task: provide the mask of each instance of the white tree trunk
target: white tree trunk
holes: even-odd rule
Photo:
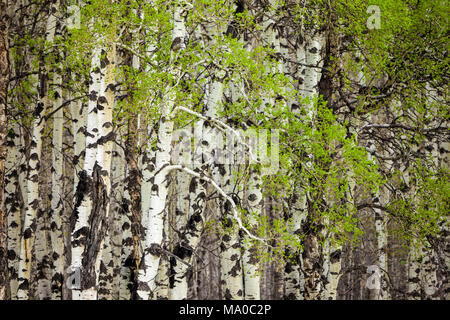
[[[75,224],[72,228],[72,271],[79,272],[82,270],[82,263],[83,253],[85,249],[87,232],[89,227],[88,221],[89,215],[92,209],[92,199],[85,197],[84,193],[87,188],[88,178],[92,176],[96,159],[96,154],[97,150],[96,145],[98,139],[97,102],[100,89],[100,60],[101,48],[95,48],[93,53],[91,65],[89,92],[89,100],[88,104],[85,145],[85,156],[83,169],[78,176],[82,178],[78,181],[75,198],[74,212],[77,214]],[[82,296],[81,288],[75,288],[72,292],[72,299],[78,300],[89,297]],[[97,297],[91,297],[92,300]]]
[[[301,252],[298,248],[287,247],[288,253],[293,256],[288,258],[285,267],[285,298],[289,300],[303,300],[304,288],[304,277],[301,268],[302,261],[301,256]],[[294,192],[293,199],[290,210],[292,213],[290,219],[290,224],[289,229],[292,234],[300,236],[302,231],[302,227],[307,215],[307,201],[305,192],[297,183]]]
[[[189,220],[178,244],[175,246],[174,253],[179,259],[171,258],[171,264],[173,276],[169,298],[172,300],[182,300],[187,299],[188,288],[187,279],[188,264],[192,264],[192,260],[193,254],[199,244],[204,224],[204,213],[206,194],[205,182],[196,178],[192,178],[189,188],[191,204],[188,209],[189,211]]]
[[[164,217],[168,192],[168,172],[163,167],[170,165],[171,138],[173,127],[173,122],[170,118],[170,112],[173,107],[173,98],[169,98],[162,107],[162,113],[159,127],[156,160],[156,172],[150,198],[150,207],[148,213],[148,217],[146,235],[144,260],[138,275],[138,289],[137,294],[139,299],[146,300],[150,299],[150,293],[155,290],[155,280],[158,270],[160,258],[160,248],[162,241],[163,235]]]
[[[155,158],[155,174],[149,202],[150,207],[148,212],[143,212],[143,215],[148,215],[147,226],[145,241],[145,247],[144,258],[138,274],[138,281],[137,298],[143,300],[148,300],[156,287],[155,281],[158,271],[161,253],[161,246],[163,238],[164,220],[168,192],[169,172],[165,167],[170,165],[170,159],[172,147],[171,144],[173,128],[173,122],[171,112],[173,111],[176,95],[173,88],[169,88],[161,106],[161,116],[159,122],[159,126],[157,146],[157,152]],[[172,61],[174,58],[175,52],[184,49],[184,37],[186,33],[184,23],[181,6],[176,6],[174,10],[174,28],[172,34]],[[174,76],[179,72],[174,70]],[[143,197],[148,197],[148,194],[143,194]]]
[[[115,75],[116,49],[114,44],[108,51],[104,69],[102,73],[104,72],[105,76],[101,78],[99,105],[102,107],[98,111],[98,115],[99,137],[97,143],[97,152],[96,159],[106,191],[104,195],[107,199],[103,199],[105,207],[106,228],[103,241],[103,246],[100,246],[100,251],[97,257],[100,261],[100,267],[104,272],[101,273],[105,276],[99,282],[99,288],[101,292],[100,298],[110,300],[112,296],[112,280],[114,273],[114,267],[112,253],[112,245],[111,241],[113,222],[115,221],[111,218],[110,211],[111,179],[111,172],[113,145],[114,134],[113,131],[113,110],[115,103]]]
[[[98,282],[100,267],[106,267],[101,264],[102,251],[104,244],[104,237],[109,236],[107,230],[109,223],[109,199],[111,187],[110,178],[113,134],[112,127],[112,111],[114,103],[114,86],[115,44],[105,51],[99,47],[94,50],[92,61],[90,93],[87,124],[86,151],[84,169],[81,174],[77,189],[76,202],[74,213],[76,220],[72,235],[72,270],[81,270],[81,288],[72,291],[73,299],[90,300],[97,299]],[[102,56],[104,60],[100,61]]]
[[[8,134],[8,144],[9,150],[6,161],[5,166],[6,175],[5,180],[6,185],[5,190],[5,203],[8,220],[7,219],[8,231],[8,248],[8,271],[10,286],[11,300],[17,299],[19,261],[20,253],[20,235],[22,222],[21,221],[21,205],[19,179],[19,169],[23,161],[19,149],[21,144],[20,141],[20,134],[19,125],[15,124],[13,128],[11,128]]]
[[[133,217],[130,216],[131,211],[129,207],[131,203],[129,188],[126,187],[123,194],[122,204],[121,221],[122,239],[121,262],[119,292],[119,300],[130,300],[132,290],[134,282],[133,276],[131,270],[137,270],[138,266],[135,265],[136,257],[134,256],[135,252],[133,249],[135,240],[132,231],[132,225]],[[129,176],[128,171],[128,167],[126,171],[126,176]]]
[[[60,108],[53,116],[52,165],[52,185],[51,214],[50,234],[52,247],[52,252],[51,256],[53,260],[52,273],[52,283],[51,288],[53,300],[61,299],[64,269],[64,241],[62,231],[62,222],[64,210],[63,193],[64,166],[63,151],[63,135],[64,113],[64,109]],[[54,102],[54,108],[59,108],[62,104],[62,78],[58,71],[54,73],[54,83],[56,86],[56,98]]]
[[[244,275],[245,300],[260,300],[260,268],[258,247],[256,243],[252,243],[252,240],[246,235],[243,240],[244,241],[243,248],[244,249],[242,258]],[[260,174],[256,168],[250,168],[251,171],[249,184],[246,197],[245,197],[248,215],[248,228],[253,232],[257,227],[257,219],[262,215],[263,197],[261,186],[262,186],[262,182]]]
[[[318,86],[322,73],[321,68],[323,64],[323,48],[325,44],[325,36],[315,22],[309,29],[305,28],[304,33],[305,40],[303,44],[305,49],[299,48],[297,53],[299,61],[307,65],[300,73],[305,76],[299,78],[301,84],[299,89],[302,97],[306,100],[303,102],[308,120],[313,120],[315,113],[314,106],[319,93]],[[320,246],[316,235],[311,234],[306,236],[304,243],[304,257],[302,265],[305,279],[305,299],[310,300],[318,299],[322,289],[321,278],[321,273],[317,266],[320,259]],[[314,14],[314,10],[310,11]]]
[[[41,92],[40,101],[38,102],[34,111],[34,117],[30,151],[30,157],[28,163],[27,188],[27,199],[26,212],[24,220],[23,233],[21,241],[21,253],[19,265],[19,273],[18,277],[19,283],[17,295],[18,299],[28,299],[30,286],[31,272],[32,250],[34,246],[35,238],[37,212],[39,208],[40,200],[38,187],[39,173],[42,145],[42,134],[45,124],[45,113],[50,103],[48,95],[48,83],[43,83],[44,88],[40,88]],[[56,26],[57,15],[59,11],[59,0],[57,0],[51,7],[46,29],[46,43],[53,43]],[[44,71],[44,78],[48,71]]]

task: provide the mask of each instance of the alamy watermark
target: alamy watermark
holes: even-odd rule
[[[67,268],[66,272],[69,276],[66,281],[66,285],[68,289],[72,290],[81,288],[81,268],[79,267],[71,266]]]
[[[70,30],[75,29],[79,29],[81,26],[81,11],[79,6],[75,5],[72,5],[67,7],[67,14],[68,16],[66,22],[67,24],[67,28]]]
[[[279,169],[279,129],[237,129],[222,131],[214,127],[204,125],[203,121],[198,121],[193,124],[173,132],[172,137],[172,142],[171,163],[176,164],[185,165],[183,166],[210,164],[208,165],[223,164],[261,164],[261,175],[271,175],[276,173]]]
[[[371,290],[379,290],[381,287],[381,275],[380,268],[376,265],[371,265],[367,267],[367,274],[369,274],[369,275],[366,281],[366,287]]]
[[[371,5],[367,8],[366,13],[370,15],[366,22],[367,28],[370,30],[376,29],[380,29],[381,27],[381,11],[378,5]]]

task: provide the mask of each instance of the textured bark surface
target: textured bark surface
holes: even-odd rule
[[[8,139],[8,146],[10,147],[5,168],[8,172],[5,178],[6,187],[5,188],[5,207],[8,219],[7,221],[8,235],[7,241],[8,241],[7,251],[8,263],[8,275],[11,299],[16,299],[18,286],[18,271],[20,252],[20,235],[22,222],[21,220],[22,202],[20,198],[19,173],[21,161],[21,156],[19,151],[20,143],[19,127],[15,124],[14,128],[10,128],[7,139]]]
[[[190,265],[192,264],[194,251],[196,251],[201,238],[205,220],[204,214],[206,194],[205,182],[194,178],[190,181],[189,191],[191,203],[188,209],[189,211],[189,219],[179,241],[175,246],[172,253],[179,258],[171,257],[170,262],[171,267],[170,274],[170,293],[169,298],[172,300],[182,300],[187,299],[188,291],[188,284],[187,277],[189,276],[188,272],[192,272]]]
[[[64,216],[64,204],[63,200],[64,180],[63,138],[64,116],[64,109],[60,107],[63,101],[62,92],[62,77],[59,69],[54,72],[54,85],[59,87],[55,93],[55,99],[53,105],[54,110],[60,109],[54,113],[53,118],[52,165],[52,192],[51,205],[50,232],[52,248],[51,259],[52,257],[52,283],[51,287],[52,295],[52,300],[61,299],[64,268],[64,264],[63,260],[64,254],[64,243],[62,229],[62,223]]]
[[[441,2],[391,1],[392,17],[404,10],[402,19],[392,19],[381,31],[365,30],[364,6],[353,12],[339,1],[219,0],[168,3],[150,0],[126,3],[114,1],[93,0],[82,3],[81,23],[78,27],[72,1],[0,1],[0,299],[52,299],[233,300],[282,299],[291,300],[384,299],[450,299],[450,256],[447,184],[449,161],[446,55],[441,35]],[[278,173],[267,175],[269,153],[270,165],[279,164]]]
[[[94,171],[96,157],[98,133],[97,113],[98,115],[97,103],[100,87],[100,49],[96,48],[93,53],[91,67],[91,84],[89,88],[89,94],[90,92],[87,114],[86,134],[85,145],[85,157],[83,169],[78,176],[78,182],[75,194],[75,200],[73,213],[71,218],[72,246],[72,261],[72,272],[78,272],[82,275],[81,268],[87,268],[82,263],[83,256],[87,243],[87,238],[90,224],[88,224],[90,212],[93,206],[92,202],[93,182],[91,177]],[[81,299],[81,293],[72,289],[72,299]],[[86,288],[86,283],[76,290]],[[94,284],[90,283],[88,288]]]
[[[6,298],[8,257],[7,252],[7,214],[5,210],[5,164],[7,156],[7,150],[6,146],[7,140],[7,124],[6,111],[10,71],[9,58],[9,47],[8,28],[9,24],[8,9],[8,0],[2,0],[0,3],[0,84],[0,301]]]
[[[221,277],[223,299],[228,300],[244,300],[244,289],[242,263],[242,259],[240,247],[240,241],[239,228],[233,217],[231,205],[228,200],[221,200],[220,205],[221,221],[225,232],[222,236],[221,240],[220,249]],[[234,192],[231,170],[232,165],[224,165],[219,167],[217,171],[219,172],[214,175],[216,177],[215,181],[222,181],[222,189],[228,194],[233,194]],[[235,195],[234,200],[238,199]]]
[[[77,188],[75,208],[72,219],[73,232],[72,237],[72,262],[73,270],[80,270],[81,277],[80,288],[73,291],[74,299],[88,300],[97,299],[100,269],[104,270],[105,266],[101,260],[105,237],[110,234],[108,228],[111,224],[109,212],[111,187],[110,176],[114,134],[112,130],[112,112],[114,101],[114,84],[115,46],[105,49],[96,48],[93,53],[91,74],[92,82],[88,111],[86,149],[84,169],[80,174]],[[109,290],[105,288],[103,294],[110,294]]]

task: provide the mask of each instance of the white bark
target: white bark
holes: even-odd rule
[[[60,108],[57,112],[53,114],[52,163],[52,184],[51,217],[50,234],[53,253],[51,255],[53,260],[52,275],[52,300],[61,299],[64,268],[64,241],[62,231],[62,222],[64,210],[63,193],[64,166],[63,151],[63,135],[64,113],[64,109]],[[54,102],[54,108],[59,108],[62,104],[62,78],[58,71],[54,73],[54,83],[56,87],[56,98]]]
[[[318,97],[318,85],[322,75],[321,67],[323,66],[322,51],[325,44],[325,36],[323,32],[319,31],[318,27],[315,27],[309,30],[305,30],[305,47],[304,51],[300,50],[299,55],[305,54],[304,62],[308,65],[304,70],[304,75],[302,89],[302,95],[305,99],[307,117],[312,120],[314,116],[314,105]]]
[[[123,149],[121,145],[122,139],[122,135],[119,135],[116,140],[112,156],[111,179],[111,213],[114,214],[113,227],[111,231],[112,260],[113,260],[114,267],[112,283],[112,299],[116,300],[119,299],[121,281],[120,274],[122,267],[122,240],[123,234],[122,227],[123,225],[122,218],[125,214],[122,208],[125,182],[125,172],[126,164]]]
[[[172,241],[175,241],[175,245],[174,254],[184,261],[188,262],[190,257],[190,256],[185,259],[185,251],[192,247],[192,245],[184,239],[185,233],[189,232],[187,223],[190,216],[190,201],[195,202],[195,192],[192,192],[191,187],[195,182],[185,171],[178,171],[176,174],[177,183],[175,187],[176,196],[176,200],[174,216],[174,221],[175,229],[180,235],[179,237],[172,234]],[[180,300],[187,299],[187,295],[188,287],[186,275],[187,270],[184,264],[172,257],[171,260],[171,279],[169,294],[169,300]],[[181,137],[173,137],[174,139],[181,148],[178,150],[181,156],[185,150],[185,146],[186,138]],[[179,161],[184,161],[180,157]],[[188,148],[191,147],[189,142]],[[190,135],[188,135],[189,140]]]
[[[302,261],[301,256],[301,251],[297,248],[288,247],[287,250],[292,255],[286,263],[285,270],[285,298],[289,300],[303,300],[304,288],[304,276],[301,270],[301,265]],[[293,199],[290,210],[292,212],[291,216],[289,229],[292,234],[300,236],[302,231],[301,229],[307,215],[307,201],[305,192],[298,183],[295,185]]]
[[[221,277],[223,298],[226,300],[240,300],[244,299],[244,289],[242,265],[241,248],[239,233],[239,226],[234,219],[233,208],[230,208],[230,202],[222,199],[221,204],[222,223],[226,233],[222,237],[222,241],[220,247]],[[231,165],[223,165],[222,169],[213,171],[213,176],[215,181],[221,183],[224,192],[228,195],[232,194],[234,190],[233,182]]]
[[[221,199],[218,203],[220,213],[222,220],[222,224],[225,229],[225,233],[221,237],[220,254],[221,276],[222,294],[224,299],[229,300],[240,300],[244,299],[244,286],[242,268],[242,260],[240,246],[239,227],[243,224],[237,225],[234,218],[237,216],[236,207],[234,215],[228,199]],[[232,178],[232,165],[215,164],[212,169],[212,176],[217,185],[221,187],[228,198],[233,191]],[[223,86],[221,81],[216,80],[212,84],[211,89],[210,100],[208,101],[207,116],[217,118],[219,113],[219,102],[221,102],[223,91]],[[203,134],[206,141],[214,139],[207,135],[214,134],[214,130]],[[236,91],[234,97],[238,95]]]
[[[260,300],[260,270],[259,255],[257,243],[252,243],[252,240],[248,236],[243,239],[244,243],[243,248],[244,249],[242,258],[244,275],[245,300]],[[259,173],[255,168],[251,168],[250,179],[246,197],[248,216],[248,227],[252,232],[257,226],[257,217],[262,216],[263,196],[261,187],[262,185],[262,181]]]
[[[135,239],[132,232],[132,218],[130,215],[131,211],[129,207],[131,203],[129,188],[125,188],[123,193],[122,206],[121,219],[122,240],[121,261],[119,293],[119,300],[130,300],[132,288],[134,283],[133,275],[131,270],[137,270],[138,266],[134,264],[136,260],[134,248]],[[126,176],[129,176],[128,171],[128,167],[126,171]]]
[[[155,292],[152,298],[155,300],[168,300],[170,297],[170,276],[171,272],[169,259],[166,255],[161,261],[158,269],[158,273],[155,280],[156,286]],[[168,242],[170,241],[169,232],[168,214],[166,215],[164,219],[164,231],[163,235],[164,241],[164,248],[169,246]]]
[[[206,194],[205,182],[196,178],[192,178],[189,188],[191,204],[188,209],[189,211],[189,220],[178,244],[175,247],[174,254],[180,259],[172,258],[171,264],[173,273],[174,273],[170,292],[169,299],[174,300],[182,300],[187,299],[188,288],[187,279],[188,263],[192,264],[193,255],[201,239],[201,235],[204,224],[204,213]],[[189,177],[188,173],[182,171]]]
[[[11,300],[17,299],[18,279],[18,272],[20,252],[20,235],[22,222],[21,221],[21,207],[19,179],[19,169],[23,160],[19,149],[21,144],[20,141],[20,132],[18,124],[14,124],[14,127],[10,129],[8,136],[8,142],[7,144],[9,148],[5,166],[6,175],[5,176],[5,204],[7,217],[8,235],[7,241],[8,243],[8,272],[11,296]]]
[[[34,246],[35,238],[37,212],[39,208],[40,200],[38,186],[38,182],[42,145],[42,134],[45,124],[45,113],[50,103],[47,93],[48,89],[48,84],[44,83],[45,88],[41,88],[45,95],[41,96],[34,112],[34,116],[30,157],[28,164],[27,187],[27,202],[26,211],[23,228],[23,235],[21,241],[21,252],[19,266],[19,283],[17,295],[18,299],[28,299],[30,286],[31,272],[32,250]],[[52,44],[55,32],[57,15],[59,11],[59,0],[57,0],[50,8],[51,13],[47,21],[46,34],[46,42]]]
[[[98,282],[100,267],[106,267],[101,264],[102,250],[104,243],[104,237],[109,235],[107,231],[109,215],[109,199],[111,187],[110,179],[112,148],[112,111],[114,103],[114,85],[115,46],[111,45],[106,52],[99,47],[94,50],[92,61],[90,95],[88,110],[86,146],[86,154],[82,179],[80,179],[77,190],[75,209],[76,218],[74,231],[72,235],[72,268],[81,270],[81,288],[72,290],[73,299],[90,300],[97,299]],[[105,59],[101,64],[101,56]],[[96,198],[96,203],[92,197]]]
[[[173,98],[169,99],[162,108],[162,113],[159,127],[156,160],[156,172],[150,198],[150,207],[148,211],[148,216],[145,246],[146,250],[142,267],[139,271],[138,279],[139,285],[137,293],[140,299],[147,300],[150,298],[150,293],[155,290],[155,279],[157,274],[160,258],[160,253],[158,249],[161,244],[163,239],[164,211],[166,207],[166,202],[168,191],[168,171],[164,168],[170,164],[171,136],[173,128],[173,122],[170,118],[170,112],[173,106]]]
[[[421,279],[420,281],[421,267],[422,267],[420,262],[422,254],[421,249],[419,244],[411,242],[408,254],[408,270],[407,268],[408,276],[408,280],[407,293],[408,299],[413,300],[421,300]]]
[[[142,213],[148,215],[147,226],[145,241],[145,251],[143,264],[139,270],[137,295],[140,300],[148,300],[152,292],[154,292],[156,287],[155,280],[157,275],[160,259],[161,252],[160,248],[162,243],[163,237],[164,218],[168,191],[168,173],[166,166],[170,165],[171,145],[173,126],[173,121],[171,117],[176,97],[175,88],[169,88],[166,94],[161,107],[161,116],[159,122],[159,126],[157,146],[157,151],[155,159],[155,174],[150,199],[150,207],[148,211]],[[172,34],[172,38],[171,61],[175,58],[177,52],[184,48],[184,41],[185,31],[184,20],[182,16],[182,7],[176,6],[174,10],[174,28]],[[172,70],[175,76],[178,74],[178,70]],[[148,197],[148,194],[144,194],[143,197]]]
[[[377,264],[380,269],[380,288],[371,289],[370,298],[376,300],[384,300],[388,298],[387,283],[388,266],[387,263],[387,238],[388,240],[387,224],[385,212],[375,207],[374,212],[375,229],[377,240]],[[376,205],[386,206],[389,202],[388,196],[386,188],[382,186],[373,200]],[[368,147],[370,151],[374,152],[376,148],[373,141],[369,141],[369,145]],[[372,154],[369,154],[369,159],[373,160],[374,158]],[[373,117],[375,121],[377,119]]]
[[[78,100],[70,102],[71,119],[73,139],[73,143],[74,157],[73,161],[74,169],[74,189],[75,191],[78,184],[79,179],[78,174],[83,169],[84,165],[84,151],[86,144],[86,134],[85,136],[86,128],[86,123],[87,105],[83,102]],[[73,99],[72,95],[69,99]]]
[[[297,49],[297,61],[306,65],[299,68],[299,90],[306,115],[305,120],[313,120],[315,113],[315,105],[319,94],[318,85],[322,75],[323,55],[323,48],[325,44],[325,35],[320,29],[316,21],[313,25],[303,30],[304,42]],[[304,257],[302,264],[305,281],[305,299],[311,300],[318,299],[322,290],[322,285],[320,279],[321,275],[319,270],[315,267],[320,259],[320,250],[317,235],[311,234],[306,236],[304,243]],[[311,14],[314,14],[314,10],[311,10]],[[305,165],[312,165],[308,163]]]
[[[100,89],[100,60],[101,48],[95,48],[92,56],[89,91],[89,98],[87,114],[86,134],[85,145],[85,156],[82,174],[84,179],[92,176],[95,163],[97,150],[96,145],[98,139],[97,102]],[[85,188],[80,184],[87,181],[79,181],[77,188],[77,193],[80,192],[82,194],[76,195],[76,200],[79,196],[80,204],[75,203],[75,209],[78,215],[75,224],[72,235],[72,270],[80,270],[82,267],[82,258],[86,243],[86,236],[81,235],[79,231],[88,229],[88,218],[92,208],[92,199],[89,197],[84,197],[80,188]],[[72,291],[72,299],[77,300],[88,298],[88,296],[82,296],[81,288],[77,288]],[[90,299],[96,299],[96,296],[91,296]]]
[[[107,224],[103,246],[100,246],[100,251],[96,257],[100,260],[100,269],[102,269],[102,277],[99,281],[99,287],[102,291],[98,298],[107,299],[111,299],[112,295],[112,280],[114,273],[114,268],[111,243],[111,227],[114,220],[110,218],[110,212],[111,178],[111,171],[113,144],[113,110],[115,99],[114,89],[115,79],[114,71],[116,58],[116,50],[114,45],[107,53],[107,60],[111,63],[108,63],[103,71],[105,76],[101,78],[100,87],[101,97],[100,95],[99,103],[102,107],[98,112],[99,138],[97,142],[97,150],[96,161],[100,168],[101,176],[104,185],[106,189],[105,199],[105,216]]]

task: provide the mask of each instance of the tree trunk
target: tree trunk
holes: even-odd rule
[[[98,280],[100,269],[106,267],[101,260],[104,238],[109,235],[107,228],[110,224],[109,208],[110,204],[109,200],[111,187],[110,176],[112,152],[112,143],[114,136],[112,129],[112,113],[114,102],[114,88],[115,44],[105,52],[102,48],[95,48],[92,58],[90,96],[88,111],[85,160],[84,168],[80,175],[77,190],[72,225],[72,270],[81,274],[81,287],[72,291],[73,299],[90,300],[97,300]]]
[[[170,165],[171,147],[173,127],[173,122],[171,113],[175,104],[176,95],[173,88],[170,88],[162,102],[157,144],[157,150],[155,158],[155,173],[151,192],[148,212],[143,211],[143,215],[148,215],[146,230],[144,257],[139,270],[138,279],[137,298],[143,300],[148,300],[156,287],[155,281],[158,271],[161,253],[161,246],[163,238],[164,218],[167,203],[166,203],[168,192],[169,172],[165,167]],[[179,6],[176,6],[174,12],[174,28],[172,34],[172,47],[171,52],[173,61],[174,55],[174,51],[182,49],[184,45],[185,30],[184,21],[182,14],[183,9]],[[147,193],[142,197],[148,197]]]
[[[5,204],[4,194],[5,190],[5,163],[7,156],[6,142],[7,134],[7,119],[6,115],[8,88],[10,74],[9,55],[9,33],[8,0],[2,0],[0,3],[0,84],[0,300],[6,299],[7,289],[7,271],[8,267],[7,252],[7,215],[4,204]]]
[[[19,299],[28,299],[30,287],[31,273],[32,251],[34,246],[37,226],[37,215],[41,201],[38,188],[39,173],[42,147],[42,135],[46,122],[45,115],[50,103],[48,95],[48,81],[47,83],[48,71],[44,66],[40,73],[41,81],[41,86],[39,89],[39,94],[40,98],[34,110],[34,119],[30,150],[30,155],[28,163],[27,188],[27,203],[23,229],[23,234],[21,242],[21,255],[19,265],[19,286],[17,295]],[[55,33],[57,16],[59,11],[59,0],[51,5],[50,11],[51,13],[47,21],[46,34],[46,43],[52,43]]]
[[[64,211],[63,192],[64,188],[64,176],[63,141],[64,109],[59,107],[62,105],[62,78],[60,74],[60,69],[54,72],[54,83],[57,87],[55,92],[56,98],[53,104],[54,109],[60,108],[53,116],[52,167],[52,186],[50,235],[53,252],[50,254],[53,260],[52,271],[52,281],[51,288],[53,300],[61,299],[64,269],[64,241],[62,231],[62,223]]]
[[[173,274],[171,278],[170,300],[183,300],[187,299],[188,288],[187,275],[188,271],[194,271],[189,269],[187,265],[192,264],[192,257],[195,250],[196,250],[201,238],[201,234],[204,226],[204,214],[206,194],[206,183],[202,180],[199,181],[197,178],[192,178],[190,183],[189,190],[191,202],[189,209],[189,220],[179,242],[176,245],[173,252],[179,259],[172,257],[171,260],[171,270]]]
[[[15,123],[14,128],[11,128],[8,134],[8,142],[9,150],[6,165],[6,170],[8,173],[5,178],[6,186],[5,190],[6,194],[5,205],[6,203],[6,212],[8,216],[8,273],[8,277],[10,285],[10,291],[11,299],[13,300],[17,299],[18,280],[18,272],[20,252],[20,235],[22,222],[21,221],[21,202],[19,180],[19,170],[22,161],[19,149],[20,145],[20,136],[19,125]]]

